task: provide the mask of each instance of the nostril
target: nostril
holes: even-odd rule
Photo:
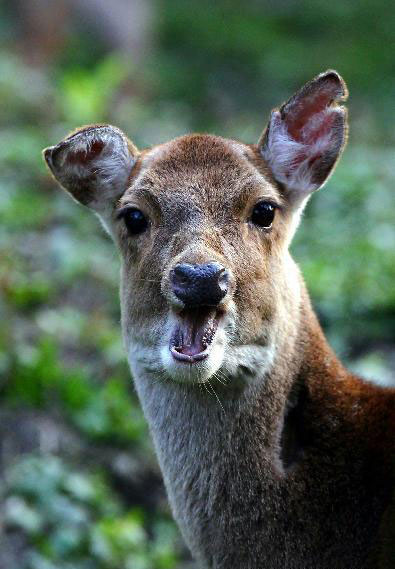
[[[222,268],[218,278],[218,285],[222,292],[223,292],[223,296],[225,296],[228,290],[229,282],[229,272],[224,268]]]
[[[216,262],[201,264],[195,264],[181,263],[177,265],[172,269],[170,277],[174,294],[188,306],[216,306],[227,295],[229,280],[229,273],[223,266]]]
[[[173,285],[180,286],[188,286],[191,282],[193,280],[195,271],[194,266],[186,263],[182,263],[175,266],[171,273],[171,278]]]

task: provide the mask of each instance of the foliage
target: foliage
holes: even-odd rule
[[[302,0],[262,1],[253,0],[243,4],[235,0],[223,0],[219,2],[170,0],[159,18],[160,52],[155,54],[156,72],[154,77],[160,96],[183,102],[191,113],[193,129],[216,130],[220,127],[225,134],[250,141],[256,139],[263,126],[262,121],[269,109],[283,101],[309,78],[328,68],[337,69],[346,79],[352,95],[349,105],[353,119],[353,135],[363,134],[364,139],[394,144],[393,124],[395,111],[392,102],[395,90],[395,77],[393,71],[392,50],[385,47],[392,45],[395,19],[395,9],[382,0],[367,0],[362,4],[356,1],[344,2],[337,0],[331,2]]]
[[[151,539],[144,527],[145,514],[137,508],[126,511],[102,475],[73,470],[56,456],[27,456],[6,471],[3,495],[3,518],[6,531],[20,531],[33,548],[19,562],[20,569],[68,569],[79,567],[88,569],[100,567],[104,569],[117,569],[121,567],[128,569],[171,569],[177,560],[173,551],[174,527],[165,519],[155,521],[151,529]]]

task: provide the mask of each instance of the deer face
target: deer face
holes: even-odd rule
[[[272,321],[277,302],[276,281],[282,270],[282,251],[286,245],[290,214],[280,193],[270,179],[258,150],[241,144],[206,135],[183,137],[144,153],[139,160],[138,170],[128,189],[118,202],[113,215],[114,230],[122,255],[122,302],[124,330],[137,359],[142,355],[173,378],[184,380],[204,380],[221,368],[228,359],[225,353],[258,343],[265,352],[270,345],[265,324]]]
[[[335,102],[345,96],[345,86],[337,74],[328,71],[308,84],[278,111],[273,112],[270,124],[258,144],[253,146],[208,135],[185,136],[141,153],[115,127],[95,126],[82,129],[56,146],[45,151],[46,160],[56,178],[78,200],[96,210],[119,247],[122,261],[121,300],[124,337],[132,365],[181,382],[204,382],[217,373],[236,374],[252,372],[259,366],[262,373],[270,367],[283,338],[290,331],[300,298],[296,269],[287,252],[303,204],[311,192],[323,184],[333,167],[344,143],[345,131],[345,112]]]

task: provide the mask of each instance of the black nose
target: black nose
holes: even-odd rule
[[[189,307],[206,306],[217,306],[227,293],[228,289],[229,274],[225,268],[216,262],[202,264],[194,264],[182,263],[175,266],[171,273],[171,281],[174,294]]]

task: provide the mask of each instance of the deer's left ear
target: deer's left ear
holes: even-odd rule
[[[110,211],[119,197],[126,191],[132,170],[138,155],[137,149],[119,129],[110,125],[93,125],[81,128],[54,146],[48,148],[43,151],[45,160],[54,176],[61,186],[78,201],[103,215]]]
[[[258,144],[260,151],[276,180],[282,184],[290,200],[297,203],[322,186],[331,173],[345,144],[347,132],[347,110],[337,104],[347,98],[348,93],[344,80],[334,71],[328,71],[321,74],[307,84],[279,109],[272,112],[271,119]]]

